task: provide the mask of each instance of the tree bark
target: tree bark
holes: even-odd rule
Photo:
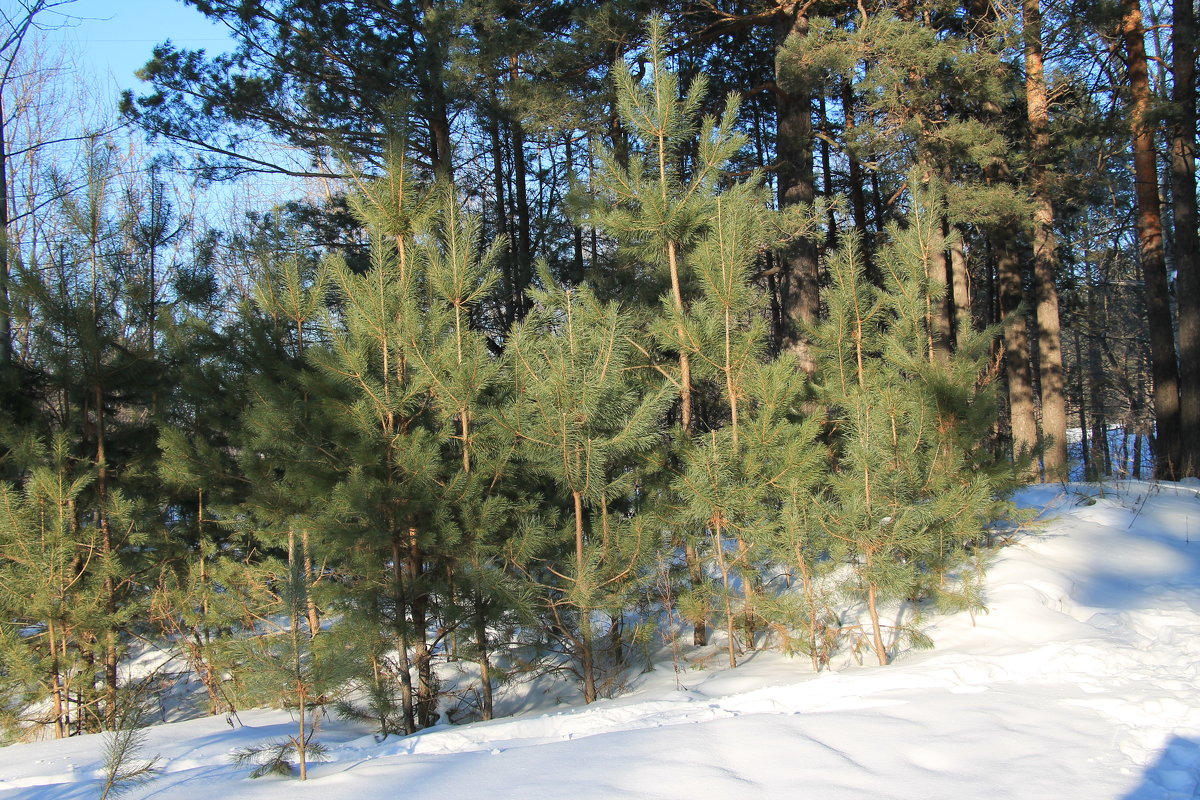
[[[969,266],[962,238],[958,230],[947,222],[944,233],[948,237],[954,236],[949,242],[950,268],[950,297],[952,304],[955,339],[957,343],[957,333],[960,327],[973,328],[972,305]]]
[[[1088,289],[1088,316],[1098,326],[1088,340],[1087,353],[1087,364],[1091,430],[1089,464],[1084,476],[1090,480],[1101,480],[1109,476],[1112,472],[1109,444],[1106,393],[1106,377],[1102,365],[1100,340],[1105,325],[1104,316],[1096,299],[1094,289]]]
[[[515,196],[517,220],[516,242],[518,293],[517,319],[523,318],[528,309],[528,299],[524,291],[532,278],[532,245],[528,197],[525,150],[525,138],[522,122],[514,117],[510,122],[514,163]],[[515,57],[511,60],[512,80],[517,80],[517,63]]]
[[[418,724],[423,728],[430,727],[436,723],[437,689],[432,670],[432,653],[428,639],[428,620],[429,596],[426,590],[417,587],[409,602],[409,609],[414,637],[412,641],[414,662],[417,672],[417,697],[416,708]],[[420,549],[417,528],[408,528],[407,576],[411,586],[419,587],[425,571],[424,559]]]
[[[414,695],[409,654],[409,640],[406,624],[407,593],[405,587],[402,547],[400,534],[394,532],[391,545],[393,581],[392,591],[393,599],[393,621],[397,638],[398,669],[402,687],[402,713],[405,734],[411,734],[418,730],[413,699]]]
[[[581,670],[584,684],[584,703],[589,704],[596,701],[597,695],[595,680],[592,627],[590,618],[591,608],[582,604],[579,609]],[[583,509],[581,492],[572,491],[574,511],[576,564],[576,582],[582,580],[586,564],[585,559]]]
[[[316,577],[311,553],[309,532],[306,530],[302,532],[301,545],[303,552],[303,560],[302,567],[306,585],[305,598],[305,609],[310,638],[315,638],[321,630],[320,614],[310,590],[315,583]]]
[[[846,143],[848,166],[850,205],[855,228],[859,231],[863,246],[864,270],[869,280],[875,285],[881,285],[881,280],[872,258],[874,238],[868,229],[868,222],[864,171],[853,142],[855,125],[854,114],[854,94],[850,80],[843,80],[841,87],[841,96],[844,124],[843,138]]]
[[[1152,101],[1140,0],[1122,0],[1123,14],[1120,31],[1125,47],[1127,78],[1133,103],[1131,111],[1135,182],[1137,203],[1137,234],[1143,278],[1154,385],[1153,392],[1158,448],[1156,452],[1156,476],[1163,480],[1178,480],[1181,461],[1179,375],[1174,344],[1167,271],[1165,260],[1152,112]]]
[[[887,666],[890,660],[888,652],[883,640],[882,629],[878,606],[878,587],[874,579],[868,579],[868,609],[872,627],[872,642],[880,666]],[[874,548],[869,547],[864,550],[866,561],[866,569],[870,574],[872,567]]]
[[[820,93],[818,97],[819,118],[821,129],[826,133],[826,137],[820,140],[820,151],[822,174],[822,189],[823,195],[829,204],[826,213],[826,223],[827,227],[824,247],[829,251],[836,249],[838,241],[838,234],[834,207],[831,201],[834,196],[830,147],[828,138],[829,124],[826,101],[824,93]]]
[[[1181,476],[1200,477],[1200,238],[1197,233],[1198,222],[1195,158],[1197,136],[1196,49],[1196,18],[1193,0],[1173,0],[1172,62],[1173,78],[1171,141],[1171,180],[1174,226],[1174,264],[1177,274],[1176,294],[1179,319],[1180,417],[1182,439]]]
[[[1067,447],[1066,392],[1056,275],[1058,264],[1054,226],[1054,209],[1049,190],[1049,103],[1044,71],[1041,36],[1042,20],[1039,0],[1023,0],[1025,46],[1027,107],[1031,161],[1030,179],[1034,197],[1033,262],[1037,303],[1036,316],[1038,329],[1039,379],[1041,388],[1044,477],[1048,480],[1064,480],[1067,476]]]
[[[3,101],[3,92],[0,92],[0,380],[8,380],[8,367],[12,364],[13,350],[10,293],[9,235],[10,222],[8,184],[7,131],[5,127],[5,111]]]
[[[1024,287],[1018,258],[1002,231],[992,233],[999,287],[1001,313],[1004,324],[1004,344],[1013,456],[1015,462],[1033,452],[1037,445],[1038,434],[1035,410],[1027,318],[1018,310],[1024,300]],[[1035,464],[1029,472],[1037,473]]]
[[[505,238],[507,253],[501,267],[508,293],[508,307],[503,310],[505,329],[509,328],[520,317],[517,310],[521,302],[522,287],[520,281],[516,250],[517,243],[511,235],[509,229],[503,146],[501,142],[499,113],[497,101],[493,98],[493,111],[488,120],[488,131],[491,142],[493,166],[493,187],[495,194],[496,234]]]
[[[585,276],[583,237],[583,228],[577,225],[572,226],[572,281],[577,285],[582,284]],[[568,174],[575,174],[575,163],[573,143],[573,131],[568,131],[564,138],[564,155]]]
[[[815,198],[813,166],[812,89],[804,80],[779,86],[777,97],[777,166],[778,200],[780,207],[798,206],[812,208]],[[781,255],[780,298],[784,321],[784,348],[797,353],[805,370],[810,373],[816,370],[802,326],[814,323],[819,315],[819,302],[817,248],[813,241],[803,238],[792,242]],[[794,1],[780,6],[775,16],[776,64],[776,81],[779,85],[782,74],[782,48],[787,38],[807,36],[810,21]]]
[[[488,645],[485,606],[481,591],[477,587],[474,591],[475,633],[477,649],[477,659],[480,669],[481,697],[481,718],[486,721],[493,718],[494,706],[492,680],[490,672],[490,657]]]
[[[951,320],[949,290],[949,257],[943,241],[937,244],[927,256],[926,267],[931,293],[928,299],[928,312],[929,332],[931,343],[930,360],[945,364],[949,362],[952,350],[952,334],[953,328]],[[941,287],[941,297],[934,297],[932,293]]]

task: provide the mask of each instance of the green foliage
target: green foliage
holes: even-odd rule
[[[887,647],[878,617],[878,604],[886,599],[918,601],[955,589],[949,577],[972,548],[980,546],[984,524],[1000,511],[995,496],[1006,487],[985,446],[990,422],[994,417],[991,392],[980,383],[986,365],[988,332],[971,336],[964,330],[959,349],[945,361],[937,356],[932,343],[928,318],[930,303],[939,299],[942,288],[926,279],[926,258],[943,243],[924,206],[925,198],[919,196],[907,229],[894,228],[879,261],[886,283],[880,290],[864,281],[857,242],[852,237],[830,264],[829,319],[814,329],[822,395],[830,410],[835,453],[827,487],[815,493],[816,523],[830,539],[832,549],[850,559],[872,619],[872,645],[881,663],[887,663]],[[917,630],[905,629],[913,643],[921,640]],[[957,591],[971,591],[973,582],[957,584]]]
[[[612,514],[612,504],[637,493],[638,460],[662,440],[661,419],[672,398],[665,387],[647,391],[630,370],[635,351],[630,319],[615,303],[601,303],[587,286],[570,289],[557,286],[544,265],[540,277],[545,288],[532,293],[534,308],[512,334],[505,356],[514,389],[513,400],[504,413],[503,423],[519,441],[521,464],[531,475],[548,480],[555,493],[545,499],[558,510],[560,525],[555,534],[546,535],[536,525],[525,528],[543,548],[517,544],[527,555],[521,562],[542,597],[541,601],[556,627],[570,640],[588,701],[595,699],[591,612],[600,609],[621,611],[620,593],[651,543],[637,516]]]
[[[672,248],[679,247],[679,261],[703,234],[714,215],[714,200],[723,183],[723,169],[747,141],[736,129],[738,96],[729,94],[720,117],[702,116],[708,81],[700,72],[682,94],[677,74],[667,67],[662,19],[657,17],[651,20],[649,46],[646,53],[650,69],[647,81],[639,82],[624,62],[615,67],[618,112],[629,133],[628,148],[620,151],[597,147],[598,168],[591,174],[591,198],[585,203],[578,199],[585,221],[615,236],[622,246],[621,261],[632,269],[616,273],[628,287],[643,291],[642,298],[684,291],[672,261]],[[612,275],[595,275],[592,282],[608,290]],[[688,349],[686,343],[674,342],[676,348]]]
[[[13,453],[23,453],[27,471],[22,486],[0,485],[0,620],[0,672],[5,688],[3,714],[10,729],[31,721],[26,715],[29,708],[48,701],[52,706],[44,721],[57,727],[59,735],[65,735],[65,702],[73,688],[77,693],[93,677],[86,672],[86,661],[92,653],[90,643],[106,621],[101,581],[95,578],[99,569],[114,567],[92,564],[100,545],[97,529],[78,525],[75,508],[95,479],[95,473],[72,462],[68,436],[59,435],[48,445],[35,437],[16,442]]]
[[[105,734],[103,750],[104,778],[100,800],[117,799],[126,795],[148,782],[161,771],[160,762],[157,756],[147,759],[144,755],[147,738],[145,727],[148,715],[143,691],[127,691],[122,693],[116,719],[115,729]]]
[[[232,758],[235,765],[241,767],[253,765],[250,775],[252,779],[273,775],[284,777],[292,777],[296,772],[296,764],[294,760],[300,758],[298,744],[292,737],[284,740],[243,748],[232,753]],[[315,741],[307,741],[304,746],[304,757],[309,761],[324,761],[330,758],[329,750],[323,743]]]
[[[928,645],[916,624],[920,609],[979,607],[981,533],[1009,479],[983,446],[996,412],[981,378],[991,334],[961,326],[948,359],[931,347],[929,314],[944,292],[925,277],[929,258],[947,248],[942,225],[995,219],[1013,198],[976,182],[925,195],[959,165],[975,179],[1003,152],[996,132],[952,108],[936,125],[922,111],[962,92],[992,96],[994,76],[973,75],[995,55],[918,25],[880,18],[860,27],[815,25],[809,40],[787,45],[783,82],[829,70],[851,80],[875,126],[860,126],[850,150],[879,148],[881,171],[907,158],[931,168],[910,180],[909,218],[880,237],[867,281],[860,236],[847,234],[828,263],[827,320],[808,331],[816,375],[772,345],[769,320],[781,314],[777,248],[814,228],[814,219],[773,212],[758,171],[734,172],[765,139],[747,136],[736,93],[713,106],[702,70],[667,44],[663,20],[652,21],[645,56],[617,57],[611,136],[571,139],[584,155],[557,162],[553,142],[521,176],[498,175],[497,195],[544,172],[576,170],[575,218],[542,221],[543,230],[578,227],[579,267],[565,283],[545,260],[525,295],[518,279],[534,242],[497,236],[506,201],[454,187],[444,164],[434,184],[409,143],[377,134],[343,149],[350,162],[379,157],[380,175],[357,176],[344,208],[359,239],[340,254],[311,247],[282,210],[262,215],[230,239],[241,295],[225,309],[209,308],[190,292],[158,303],[159,278],[137,272],[117,243],[128,239],[145,258],[168,231],[113,215],[112,150],[95,141],[86,161],[95,181],[58,210],[65,232],[56,259],[22,272],[23,302],[44,312],[31,350],[43,369],[46,436],[5,437],[0,520],[0,707],[13,727],[56,702],[59,733],[99,727],[107,710],[99,667],[147,617],[205,683],[213,712],[264,702],[301,711],[296,735],[241,754],[260,774],[289,771],[315,754],[310,711],[327,704],[388,734],[413,732],[438,720],[441,662],[475,661],[482,716],[507,673],[536,666],[575,672],[589,701],[622,682],[629,655],[675,633],[662,608],[696,625],[723,624],[731,664],[741,648],[774,644],[823,668],[839,648],[870,644],[884,661],[900,642]],[[545,113],[547,98],[497,42],[453,58],[512,76],[488,98],[496,168],[527,154],[515,108]],[[199,58],[163,49],[150,72],[219,86]],[[431,11],[437,31],[457,17],[531,35],[530,20],[492,20],[484,8]],[[887,601],[915,610],[901,630],[884,633],[876,612]],[[870,627],[838,616],[847,597],[869,606]],[[241,101],[257,109],[276,88],[256,83]],[[374,105],[361,113],[389,133],[397,121]],[[584,231],[594,235],[590,273],[582,271]],[[149,116],[178,123],[176,107]]]

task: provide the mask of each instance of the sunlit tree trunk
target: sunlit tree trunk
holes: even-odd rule
[[[1056,280],[1058,261],[1056,253],[1057,243],[1054,231],[1054,208],[1050,196],[1048,169],[1050,139],[1049,130],[1049,103],[1044,72],[1041,37],[1042,20],[1039,0],[1024,0],[1023,9],[1025,32],[1026,87],[1031,165],[1030,176],[1034,199],[1034,223],[1033,236],[1039,376],[1042,405],[1042,436],[1047,442],[1043,454],[1046,480],[1065,479],[1067,466],[1067,450],[1066,393],[1061,340],[1059,308]]]
[[[797,206],[811,208],[815,199],[813,167],[812,89],[801,79],[780,87],[777,96],[777,162],[778,200],[781,207]],[[815,243],[805,237],[792,242],[781,255],[780,293],[784,328],[784,347],[797,353],[804,368],[811,373],[815,366],[801,331],[804,325],[815,323],[819,314],[819,302],[817,249]],[[805,11],[796,1],[779,6],[775,20],[776,52],[780,52],[788,37],[803,37],[809,33],[809,20]],[[782,55],[777,55],[776,71],[777,81],[782,69]]]
[[[1165,261],[1154,133],[1155,126],[1140,0],[1122,0],[1123,14],[1120,31],[1125,47],[1128,86],[1132,99],[1131,118],[1134,158],[1134,174],[1137,205],[1137,233],[1144,288],[1154,386],[1153,395],[1157,431],[1156,476],[1164,480],[1178,480],[1181,460],[1179,373],[1176,358],[1167,270]]]
[[[1027,318],[1018,310],[1024,299],[1024,287],[1018,258],[1002,231],[993,233],[993,241],[999,285],[1001,314],[1004,324],[1004,345],[1013,457],[1018,459],[1033,452],[1037,445],[1038,436],[1030,360],[1030,345]],[[1031,469],[1036,473],[1036,465]]]

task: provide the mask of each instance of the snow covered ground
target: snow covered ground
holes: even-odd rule
[[[1000,551],[988,576],[987,615],[942,617],[929,626],[936,650],[902,653],[890,667],[851,666],[813,676],[807,660],[757,653],[736,669],[688,669],[677,677],[669,664],[637,679],[626,696],[587,707],[546,707],[509,719],[432,730],[379,743],[365,733],[329,721],[318,736],[331,747],[331,761],[311,767],[307,783],[277,778],[250,779],[230,762],[229,751],[292,732],[289,715],[265,710],[240,715],[246,727],[234,730],[220,717],[162,725],[150,730],[147,752],[163,757],[165,772],[129,796],[159,800],[202,798],[405,800],[474,798],[758,798],[986,800],[1142,800],[1197,797],[1200,778],[1200,491],[1173,484],[1034,486],[1019,497],[1023,504],[1045,509],[1041,521]],[[102,736],[90,736],[0,748],[0,800],[68,800],[98,796]]]

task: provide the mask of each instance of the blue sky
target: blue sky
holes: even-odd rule
[[[137,88],[141,85],[133,73],[148,61],[155,45],[169,39],[177,45],[191,49],[203,48],[212,53],[225,51],[229,44],[222,27],[211,24],[199,12],[177,0],[77,0],[59,8],[65,18],[51,13],[44,17],[45,24],[51,27],[64,26],[46,32],[50,43],[62,42],[77,59],[81,69],[94,75],[103,84],[112,79],[119,88]]]

